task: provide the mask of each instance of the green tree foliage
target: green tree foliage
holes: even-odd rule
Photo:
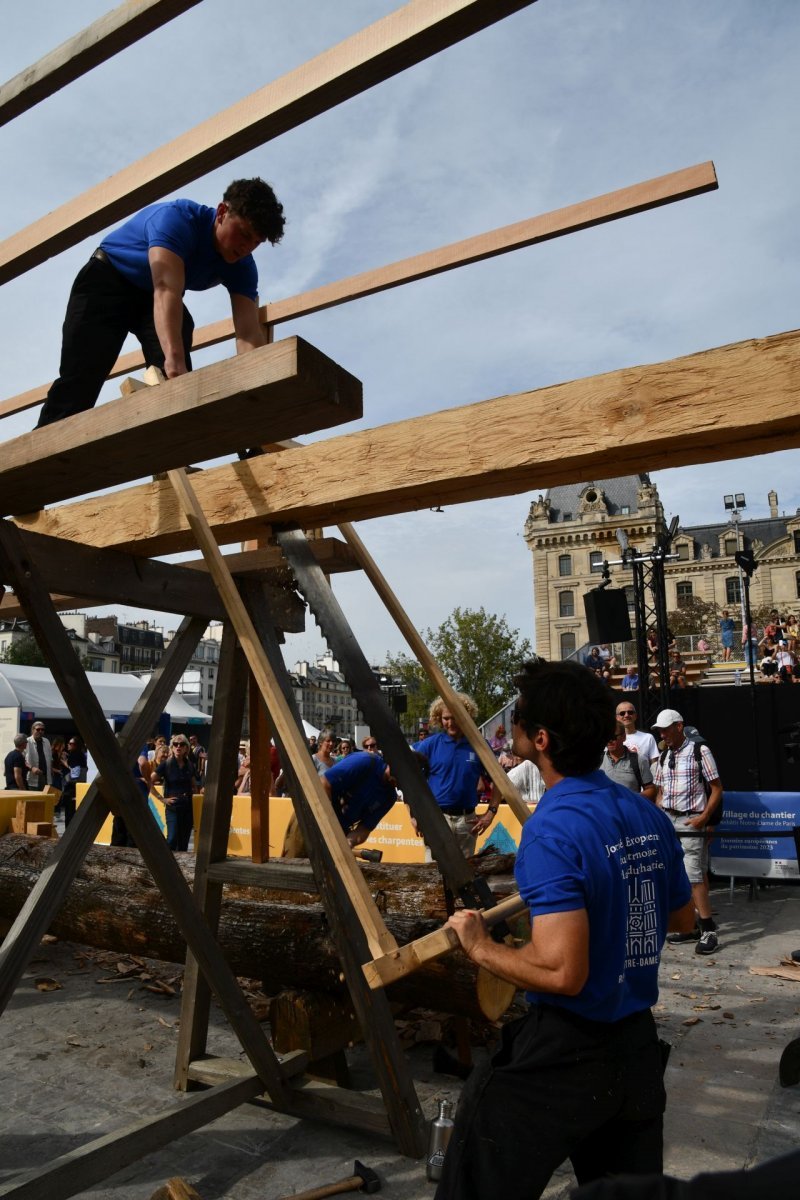
[[[401,726],[405,732],[414,734],[418,731],[420,720],[426,717],[431,701],[435,698],[436,692],[422,668],[415,659],[403,653],[398,653],[387,657],[386,669],[389,674],[404,685],[407,697],[407,711],[400,719]]]
[[[3,663],[18,665],[46,667],[47,664],[39,647],[32,635],[27,635],[10,642],[0,658]]]
[[[522,662],[533,654],[529,640],[520,637],[519,630],[510,628],[505,618],[486,612],[482,606],[479,610],[456,608],[437,630],[425,630],[424,638],[445,674],[456,690],[469,694],[478,705],[478,722],[485,721],[505,703],[513,691],[512,679]],[[408,683],[408,719],[416,724],[418,718],[424,716],[436,692],[415,660],[401,654],[390,658],[387,665],[390,672]]]
[[[689,602],[667,613],[667,625],[675,636],[692,634],[700,636],[700,634],[713,635],[717,634],[722,608],[716,603],[703,600],[698,597],[693,597]],[[738,606],[733,606],[732,616],[736,619],[738,612]]]

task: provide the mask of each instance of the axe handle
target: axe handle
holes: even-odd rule
[[[326,1197],[346,1192],[359,1190],[363,1185],[364,1181],[361,1175],[355,1175],[331,1184],[312,1189],[287,1197],[286,1200],[322,1200]]]

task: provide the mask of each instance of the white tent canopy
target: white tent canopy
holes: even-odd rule
[[[17,708],[24,713],[33,713],[36,719],[70,719],[71,715],[49,670],[38,667],[0,664],[0,708]],[[127,718],[144,690],[147,681],[132,673],[87,672],[86,676],[106,718]],[[211,716],[191,706],[178,693],[174,692],[164,708],[175,724],[210,724]]]

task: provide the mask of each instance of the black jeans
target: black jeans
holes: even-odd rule
[[[110,264],[93,257],[78,274],[70,294],[62,334],[62,346],[59,377],[52,385],[41,411],[37,427],[41,427],[93,407],[130,331],[141,343],[146,363],[163,369],[165,358],[153,323],[153,291],[145,291],[131,284]],[[194,324],[190,314],[184,305],[182,331],[187,367],[191,370],[190,354]]]
[[[569,1158],[579,1183],[586,1183],[609,1173],[643,1174],[662,1171],[662,1125],[665,1102],[662,1062],[654,1021],[649,1010],[610,1024],[587,1021],[552,1006],[533,1006],[528,1016],[505,1027],[501,1046],[489,1065],[471,1076],[460,1099],[453,1136],[446,1154],[436,1200],[538,1200],[555,1170]]]

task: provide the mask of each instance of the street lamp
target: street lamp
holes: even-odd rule
[[[746,507],[746,499],[744,493],[726,494],[723,498],[725,510],[730,512],[736,530],[736,550],[734,556],[737,564],[740,590],[740,608],[743,630],[746,622],[743,573],[738,556],[743,550],[740,527],[740,511]]]

